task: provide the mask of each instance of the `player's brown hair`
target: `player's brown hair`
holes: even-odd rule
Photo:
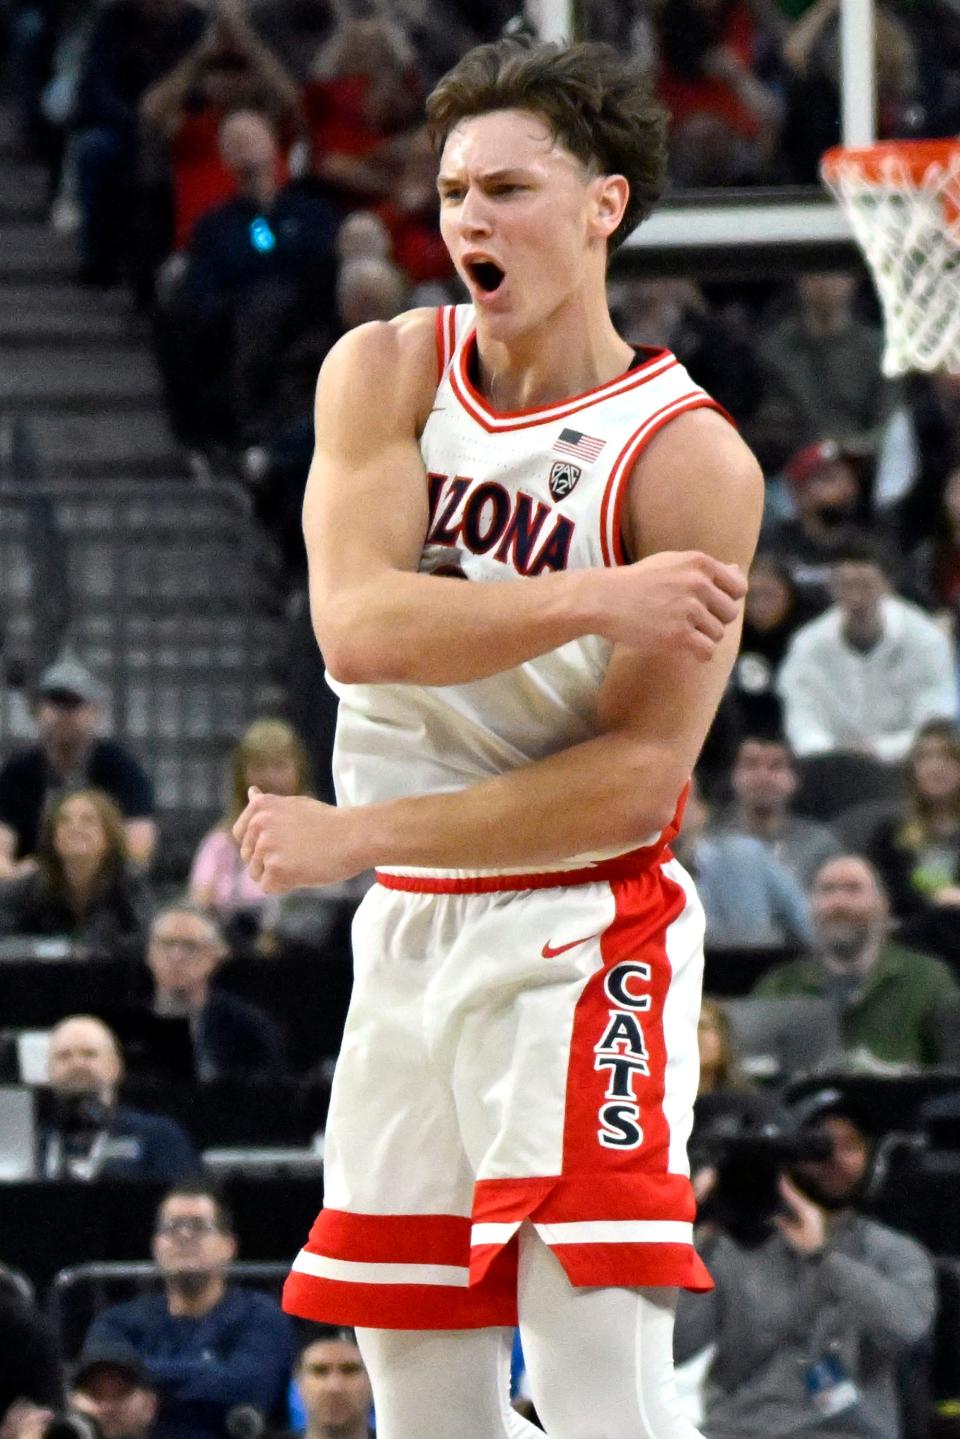
[[[608,243],[612,252],[651,211],[662,190],[665,178],[667,113],[654,94],[650,80],[637,63],[605,43],[587,42],[568,45],[531,41],[525,37],[511,37],[472,48],[437,84],[426,102],[426,117],[438,149],[456,124],[473,116],[505,109],[527,110],[545,119],[555,139],[586,166],[603,174],[622,174],[629,182],[629,197],[624,217]]]

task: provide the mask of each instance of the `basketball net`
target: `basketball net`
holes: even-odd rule
[[[885,333],[883,372],[890,377],[916,370],[960,372],[960,140],[887,142],[859,149],[836,147],[822,156],[821,177],[847,212],[856,239],[872,271],[883,312]]]

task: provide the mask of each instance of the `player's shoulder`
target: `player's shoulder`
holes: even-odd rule
[[[321,384],[348,385],[353,395],[378,396],[387,404],[390,398],[419,407],[432,399],[437,384],[437,312],[435,308],[420,307],[403,313],[392,320],[367,322],[348,331],[329,352],[321,371]]]
[[[763,476],[755,456],[727,415],[704,394],[694,406],[676,414],[656,432],[652,440],[640,453],[634,469],[647,473],[661,470],[671,475],[678,470],[689,476],[691,482],[708,483],[711,476],[721,469],[726,476],[736,476],[748,485],[762,484]]]
[[[662,549],[700,548],[740,563],[748,563],[759,531],[764,501],[764,478],[758,462],[730,420],[704,397],[700,405],[673,415],[641,450],[628,477],[627,502],[622,515],[627,552],[637,558]]]

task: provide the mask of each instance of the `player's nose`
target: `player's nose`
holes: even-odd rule
[[[479,236],[489,235],[491,231],[491,223],[488,203],[483,195],[474,187],[469,187],[459,208],[457,219],[460,232],[464,238],[475,239]]]

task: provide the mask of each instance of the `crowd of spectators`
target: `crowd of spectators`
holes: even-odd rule
[[[609,295],[618,326],[635,343],[669,346],[741,426],[767,474],[767,519],[749,583],[740,656],[689,796],[676,852],[696,878],[706,917],[708,995],[700,1018],[701,1086],[690,1154],[715,1295],[683,1300],[676,1339],[681,1359],[709,1347],[701,1424],[710,1439],[817,1432],[829,1438],[923,1439],[906,1381],[928,1361],[936,1306],[934,1275],[919,1213],[877,1219],[890,1121],[849,1101],[846,1083],[946,1080],[944,1105],[959,1104],[960,1030],[960,735],[960,380],[946,375],[884,380],[876,309],[860,274],[804,273],[788,284],[651,280],[614,266]],[[463,49],[516,19],[507,1],[372,0],[367,4],[290,0],[8,0],[1,8],[24,145],[48,168],[51,224],[76,234],[78,283],[129,287],[148,317],[171,427],[193,475],[223,474],[251,488],[304,615],[300,504],[312,442],[311,400],[318,364],[344,330],[458,296],[436,226],[432,152],[421,119],[424,93]],[[269,898],[244,870],[231,830],[253,784],[271,793],[329,795],[329,753],[282,719],[264,716],[239,736],[224,781],[224,808],[172,893],[156,881],[157,805],[143,759],[109,734],[107,681],[70,653],[44,671],[34,692],[34,737],[0,767],[0,948],[87,963],[122,959],[130,975],[113,1013],[61,1011],[47,1036],[37,1115],[37,1175],[50,1182],[167,1184],[150,1241],[161,1289],[101,1313],[66,1370],[49,1327],[15,1281],[0,1273],[0,1439],[40,1439],[66,1401],[107,1439],[256,1439],[225,1419],[246,1405],[274,1431],[305,1429],[310,1439],[365,1439],[370,1421],[370,1390],[353,1337],[343,1330],[294,1335],[274,1301],[229,1279],[241,1235],[214,1188],[189,1114],[174,1117],[168,1069],[204,1090],[227,1084],[238,1124],[255,1087],[328,1080],[329,1053],[294,1066],[289,1032],[299,995],[284,992],[286,945],[325,953],[330,897]],[[582,0],[584,32],[644,56],[671,111],[670,187],[815,183],[820,153],[838,137],[838,0]],[[881,136],[940,135],[960,131],[960,33],[949,0],[881,0],[876,35]],[[237,956],[277,975],[270,1013],[222,983]],[[922,1106],[910,1116],[916,1152],[926,1143]]]

